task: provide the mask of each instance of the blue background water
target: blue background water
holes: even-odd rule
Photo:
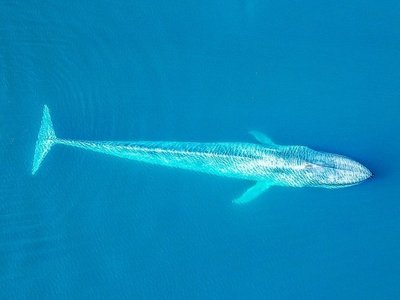
[[[221,299],[339,299],[400,299],[400,290],[399,114],[400,84],[400,5],[398,1],[177,1],[4,1],[0,2],[0,189],[0,299],[36,298]],[[279,144],[299,144],[350,156],[365,164],[376,174],[373,180],[352,188],[336,190],[274,188],[251,204],[240,207],[230,204],[250,183],[151,166],[61,146],[53,148],[36,176],[29,175],[43,104],[50,106],[56,132],[60,137],[110,140],[254,141],[246,132],[252,128],[265,132]]]

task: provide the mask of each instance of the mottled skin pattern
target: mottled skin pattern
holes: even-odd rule
[[[162,142],[140,141],[135,142],[101,141],[85,141],[61,139],[57,138],[54,131],[48,107],[44,106],[42,120],[36,144],[32,168],[32,174],[36,173],[47,154],[53,145],[60,144],[151,164],[183,169],[227,177],[256,181],[255,185],[247,190],[241,197],[235,200],[238,203],[246,203],[255,198],[273,185],[297,187],[302,187],[306,186],[332,188],[342,187],[356,184],[371,176],[371,172],[360,164],[344,156],[316,151],[303,146],[283,146],[277,145],[266,136],[259,132],[250,132],[260,143],[255,144],[247,143],[207,143],[185,142]]]
[[[337,187],[351,185],[360,182],[360,178],[371,174],[360,164],[342,156],[326,153],[318,152],[303,146],[280,146],[274,148],[258,144],[242,143],[205,143],[183,142],[110,142],[88,141],[57,140],[56,143],[67,145],[106,154],[147,163],[201,172],[220,176],[257,181],[268,181],[273,185],[300,187],[306,186]]]

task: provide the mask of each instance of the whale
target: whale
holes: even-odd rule
[[[318,151],[312,149],[306,146],[288,145],[279,145],[266,135],[258,131],[250,131],[256,143],[230,142],[209,142],[205,143],[195,142],[165,141],[100,141],[78,140],[58,138],[55,133],[48,106],[44,105],[41,123],[35,147],[31,173],[35,176],[46,156],[54,145],[63,145],[105,154],[117,157],[150,164],[199,172],[207,174],[250,181],[255,183],[242,194],[232,201],[237,204],[249,203],[274,186],[293,187],[316,187],[333,189],[351,186],[361,183],[372,176],[372,172],[360,163],[342,155]]]

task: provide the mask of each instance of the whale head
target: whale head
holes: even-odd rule
[[[306,175],[310,181],[310,185],[331,188],[337,188],[349,186],[361,183],[372,176],[372,172],[361,164],[347,157],[341,155],[321,152],[310,149],[308,150],[305,168]]]

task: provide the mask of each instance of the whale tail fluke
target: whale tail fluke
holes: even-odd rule
[[[39,131],[34,154],[32,169],[32,175],[34,175],[38,170],[41,164],[53,145],[57,142],[57,138],[54,131],[49,109],[46,104],[43,109],[43,113],[41,122],[41,126]]]

